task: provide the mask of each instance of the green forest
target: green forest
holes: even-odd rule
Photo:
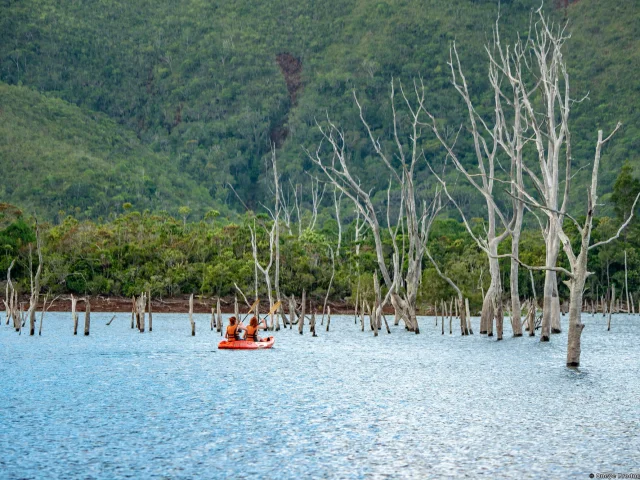
[[[376,136],[385,144],[393,142],[389,89],[393,78],[407,85],[420,78],[426,87],[428,105],[440,124],[455,131],[465,123],[465,107],[451,85],[448,50],[455,40],[474,100],[483,115],[491,115],[492,93],[488,87],[486,51],[498,13],[502,37],[513,41],[519,31],[525,35],[538,0],[475,0],[303,1],[173,2],[57,2],[49,0],[3,1],[0,30],[0,202],[1,272],[17,257],[12,275],[24,293],[28,290],[29,245],[35,241],[36,217],[43,242],[45,266],[42,284],[46,291],[130,296],[147,289],[162,297],[194,292],[205,296],[234,294],[234,282],[246,292],[254,290],[254,270],[249,228],[257,218],[261,256],[267,255],[269,219],[263,206],[272,197],[268,162],[274,145],[283,187],[289,199],[298,194],[301,207],[290,233],[286,228],[281,237],[281,283],[283,291],[299,295],[303,289],[319,301],[326,294],[332,273],[330,251],[336,249],[338,234],[332,188],[327,186],[316,224],[310,229],[313,176],[323,179],[305,153],[321,143],[317,123],[329,117],[344,131],[353,167],[383,203],[389,175],[376,156],[353,99],[355,90]],[[619,120],[624,126],[604,152],[600,182],[601,208],[594,233],[595,240],[614,233],[639,186],[640,112],[637,72],[640,65],[640,6],[633,0],[610,2],[583,0],[558,8],[547,4],[546,12],[572,32],[565,51],[575,99],[571,117],[574,166],[572,208],[580,213],[598,128],[609,132]],[[453,208],[438,217],[430,234],[430,248],[438,263],[463,289],[477,311],[488,284],[486,258],[466,232]],[[342,241],[330,294],[333,299],[349,299],[359,278],[372,295],[371,276],[377,265],[371,237],[354,240],[355,214],[347,198],[341,202]],[[589,297],[599,297],[610,284],[623,285],[625,250],[628,257],[630,291],[640,290],[640,241],[636,219],[620,240],[599,249],[590,257]],[[420,163],[417,179],[424,193],[435,188],[427,163],[439,166],[446,156],[436,138],[425,134],[421,141],[427,162]],[[522,259],[530,265],[544,264],[544,244],[535,220],[528,219],[521,243]],[[425,262],[419,302],[423,306],[453,294],[450,287]],[[458,184],[455,196],[480,233],[483,206],[472,187]],[[473,163],[472,142],[464,134],[457,145],[464,162]],[[533,296],[528,272],[521,271],[521,296]],[[533,275],[540,289],[542,273]],[[500,248],[509,251],[508,239]]]
[[[101,222],[81,220],[69,215],[57,222],[37,225],[43,246],[44,268],[41,283],[44,291],[52,295],[61,294],[133,296],[147,290],[156,297],[170,297],[193,293],[206,298],[237,295],[236,284],[247,296],[255,294],[254,273],[250,227],[256,225],[259,259],[264,265],[268,261],[270,218],[248,212],[235,223],[220,217],[218,211],[210,210],[198,221],[186,221],[186,211],[181,219],[167,214],[135,211],[130,204],[124,204],[112,220]],[[290,230],[283,225],[281,234],[280,287],[285,294],[300,296],[304,289],[312,303],[321,306],[328,289],[330,300],[353,302],[357,291],[370,302],[374,297],[372,274],[377,267],[373,241],[367,231],[355,242],[356,221],[343,224],[341,243],[339,251],[335,217],[318,218],[319,228],[308,229],[310,211],[301,217],[301,228],[293,221]],[[479,310],[490,281],[486,265],[487,259],[459,221],[451,218],[437,218],[430,232],[429,249],[437,263],[458,285],[469,299],[474,313]],[[619,240],[601,247],[589,259],[589,269],[593,274],[588,281],[585,298],[597,300],[614,284],[620,293],[624,285],[625,251],[627,255],[629,289],[634,298],[640,297],[640,218],[635,217]],[[14,207],[3,203],[0,207],[0,271],[6,271],[13,259],[17,259],[11,275],[18,292],[28,293],[30,254],[36,264],[35,254],[36,226],[33,219]],[[631,166],[625,165],[615,182],[613,195],[615,216],[597,218],[593,234],[594,242],[608,238],[615,233],[640,187],[640,181],[631,176]],[[418,307],[424,311],[438,301],[452,297],[455,293],[426,260],[418,298]],[[522,261],[530,265],[544,265],[545,249],[539,230],[527,229],[520,240]],[[529,271],[520,269],[520,294],[525,298],[534,298]],[[537,297],[540,297],[544,272],[533,273]],[[508,286],[509,260],[505,258],[501,269]],[[258,295],[267,296],[263,277],[259,277]],[[484,227],[479,218],[472,226],[480,235]],[[500,246],[500,252],[508,252],[511,244],[507,240]],[[567,287],[560,282],[560,296],[566,299]],[[391,255],[390,237],[385,235],[387,254]],[[558,264],[567,266],[564,256]],[[574,230],[574,242],[580,238]],[[331,281],[333,265],[336,277]],[[332,249],[336,258],[331,260]]]

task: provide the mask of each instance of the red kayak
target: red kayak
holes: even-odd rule
[[[267,349],[272,347],[275,341],[275,337],[267,337],[257,342],[242,340],[237,340],[233,341],[223,340],[218,344],[218,349],[235,349],[246,350]]]

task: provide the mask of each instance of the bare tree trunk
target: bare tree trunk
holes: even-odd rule
[[[223,321],[220,303],[220,299],[218,296],[216,307],[216,317],[217,315],[216,321],[216,325],[217,331],[222,332]]]
[[[74,323],[74,327],[73,334],[77,336],[78,324],[78,316],[76,312],[77,300],[73,295],[71,295],[72,309],[72,318]]]
[[[311,332],[313,337],[315,337],[317,336],[315,328],[316,321],[315,314],[315,309],[312,309],[312,311],[310,321],[310,332]]]
[[[132,302],[131,321],[131,329],[134,329],[136,312],[136,299],[135,294],[132,298]]]
[[[149,326],[149,332],[152,332],[152,304],[151,295],[151,291],[149,288],[148,295],[148,306]]]
[[[189,300],[189,319],[191,326],[191,335],[195,337],[195,333],[196,327],[195,322],[193,318],[193,294],[191,294]]]
[[[519,294],[518,278],[519,272],[519,265],[517,262],[516,258],[519,258],[519,251],[520,231],[514,236],[515,230],[512,234],[512,255],[514,256],[511,260],[510,285],[511,303],[511,319],[513,334],[514,337],[522,337],[522,331],[521,308]],[[520,226],[522,222],[520,219]]]
[[[28,315],[30,320],[30,334],[32,337],[35,333],[36,311],[39,297],[40,281],[43,265],[43,258],[41,248],[40,234],[38,225],[36,222],[36,243],[38,258],[39,261],[35,277],[32,269],[32,248],[30,244],[29,251],[30,277],[31,277],[31,290],[30,303]]]
[[[329,332],[330,323],[331,319],[331,310],[329,305],[327,308],[327,321],[326,332]]]
[[[626,297],[627,309],[627,313],[631,313],[632,311],[629,293],[628,284],[628,280],[627,259],[627,252],[625,249],[624,253],[625,273],[625,283]]]
[[[536,309],[537,307],[535,302],[532,298],[529,302],[529,310],[527,314],[527,320],[528,324],[529,336],[535,336],[535,319]]]
[[[469,304],[468,298],[465,298],[465,311],[467,319],[467,326],[468,334],[473,336],[473,332],[471,324],[471,318]]]
[[[292,327],[296,320],[296,307],[294,297],[292,294],[289,300],[289,315],[290,319],[289,322],[290,329],[291,331]]]
[[[10,320],[13,316],[13,296],[14,290],[13,285],[11,281],[11,271],[15,263],[15,259],[13,259],[8,269],[7,273],[6,294],[5,298],[6,320],[6,325],[8,325]]]
[[[335,274],[335,262],[334,253],[333,249],[329,246],[330,256],[332,264],[332,273],[327,291],[325,298],[323,307],[321,325],[323,324],[324,320],[325,313],[327,306],[328,299],[333,281]]]
[[[610,331],[611,324],[612,312],[614,308],[615,302],[615,284],[612,284],[611,291],[610,308],[609,306],[608,320],[607,331]]]
[[[90,299],[86,297],[85,302],[85,317],[84,334],[85,336],[89,336],[90,332],[90,314],[91,310]]]
[[[437,303],[437,299],[436,302],[434,302],[435,321],[435,325],[437,328],[438,324],[438,316]]]
[[[306,297],[306,293],[303,289],[302,298],[302,309],[301,314],[298,325],[299,334],[303,335],[303,330],[305,318]]]
[[[143,291],[137,301],[137,309],[138,327],[140,333],[144,333],[145,329],[145,317],[146,295]]]

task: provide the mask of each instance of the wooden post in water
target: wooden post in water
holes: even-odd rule
[[[149,332],[152,332],[152,308],[151,295],[151,291],[149,288],[148,293],[148,307],[149,327]]]
[[[216,327],[218,331],[222,331],[222,325],[223,321],[221,309],[220,299],[218,298],[216,309],[217,318],[216,319]]]
[[[441,324],[441,334],[444,335],[445,331],[445,326],[444,328],[445,320],[445,319],[447,315],[447,311],[446,306],[447,308],[446,301],[445,303],[443,299],[442,304],[443,312]]]
[[[365,319],[364,317],[365,307],[365,303],[363,299],[362,301],[360,311],[361,329],[362,332],[364,332]]]
[[[74,327],[73,334],[77,336],[78,324],[78,316],[76,310],[77,303],[77,299],[72,295],[71,294],[72,310],[72,318],[74,322]]]
[[[305,290],[303,290],[302,297],[302,307],[301,314],[298,325],[299,334],[302,335],[303,333],[304,322],[305,318],[306,298],[306,294]]]
[[[289,324],[290,330],[291,330],[295,320],[296,314],[295,310],[296,308],[295,299],[293,293],[289,299]]]
[[[609,309],[607,331],[610,331],[611,323],[612,311],[614,307],[615,303],[615,286],[616,285],[612,284],[611,292],[611,297]]]
[[[329,332],[330,323],[331,319],[331,310],[329,305],[327,308],[327,321],[326,332]]]
[[[315,308],[312,310],[310,322],[310,330],[312,334],[313,338],[317,336],[315,328],[316,321],[315,312]]]
[[[131,320],[131,329],[134,329],[135,320],[136,310],[136,300],[135,296],[136,295],[132,296],[132,301]]]
[[[358,312],[358,304],[359,300],[358,296],[359,292],[357,291],[356,290],[356,295],[354,307],[354,324],[357,324]]]
[[[377,313],[376,304],[375,300],[369,310],[370,316],[370,324],[371,328],[374,333],[374,336],[378,337]]]
[[[85,317],[84,334],[85,336],[89,336],[90,332],[90,315],[91,309],[90,302],[89,298],[85,298]]]
[[[473,332],[471,324],[471,318],[469,304],[468,298],[465,298],[465,309],[467,326],[467,330],[469,335],[473,335]]]
[[[535,323],[536,305],[534,301],[535,300],[530,300],[529,303],[529,311],[527,315],[528,326],[529,330],[529,336],[535,336]]]
[[[146,298],[146,294],[143,292],[138,299],[138,317],[137,315],[138,321],[139,333],[144,333],[145,329],[145,316]]]
[[[193,318],[193,294],[191,294],[189,300],[189,318],[191,326],[191,335],[195,337],[195,333],[196,327],[195,322]]]
[[[434,303],[435,319],[435,325],[437,328],[438,324],[438,316],[437,303],[437,299]]]
[[[210,327],[211,331],[214,331],[215,321],[215,309],[212,305],[211,310]]]
[[[38,335],[41,336],[42,328],[43,321],[46,309],[46,305],[47,297],[46,295],[43,301],[43,304],[41,313],[41,317],[39,327]]]
[[[452,335],[452,323],[453,317],[454,303],[454,299],[452,298],[450,303],[449,312],[449,325],[450,335]]]
[[[280,326],[280,318],[282,314],[282,304],[280,304],[277,310],[272,314],[272,318],[275,314],[275,331],[279,331],[281,327]],[[270,307],[270,309],[272,308],[274,307]]]

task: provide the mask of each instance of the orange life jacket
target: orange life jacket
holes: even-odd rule
[[[258,326],[254,327],[250,325],[249,324],[246,328],[246,333],[245,340],[251,341],[255,342],[258,341],[258,336],[257,334],[258,330]]]
[[[226,332],[226,336],[228,341],[233,341],[237,340],[237,325],[229,325],[227,328]]]

